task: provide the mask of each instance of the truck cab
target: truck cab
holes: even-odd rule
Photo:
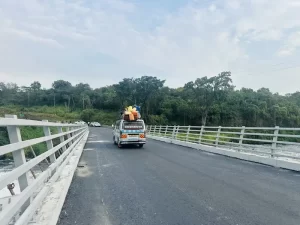
[[[115,125],[114,123],[113,138],[114,144],[118,145],[119,149],[120,148],[124,145],[134,144],[141,148],[142,148],[145,143],[146,145],[146,132],[144,120],[140,119],[133,121],[129,121],[121,119],[121,120],[116,121]]]

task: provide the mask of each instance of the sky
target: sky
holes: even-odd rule
[[[20,85],[28,85],[34,81],[40,81],[43,87],[49,88],[54,80],[63,79],[75,84],[80,82],[89,83],[91,87],[96,88],[116,83],[126,77],[155,76],[166,81],[166,86],[177,87],[203,76],[214,76],[223,71],[231,71],[234,85],[238,88],[244,87],[256,89],[263,87],[282,94],[300,91],[300,0],[133,0],[0,0],[0,82],[14,82]]]

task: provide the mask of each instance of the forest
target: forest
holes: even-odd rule
[[[102,122],[108,124],[117,119],[120,111],[126,106],[136,104],[141,106],[142,116],[147,124],[189,125],[248,126],[262,126],[266,127],[273,126],[296,127],[300,126],[300,92],[283,95],[273,93],[267,88],[263,87],[257,90],[246,88],[236,89],[230,73],[226,71],[212,77],[201,77],[187,83],[181,87],[175,88],[166,87],[164,80],[151,76],[144,76],[137,78],[125,78],[121,81],[113,85],[92,89],[89,84],[81,83],[74,85],[64,80],[58,80],[53,83],[51,88],[47,89],[42,87],[39,81],[33,81],[30,86],[18,86],[17,84],[0,82],[0,107],[11,107],[16,106],[20,107],[20,112],[29,108],[42,109],[42,107],[52,107],[62,109],[66,115],[74,115],[71,117],[65,116],[66,120],[82,119],[88,121],[109,118]],[[78,113],[79,118],[75,118]]]

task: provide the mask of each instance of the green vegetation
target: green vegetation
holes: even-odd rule
[[[116,117],[116,114],[92,109],[86,109],[80,112],[80,110],[69,112],[65,107],[57,106],[55,107],[43,106],[25,107],[21,106],[9,105],[7,106],[0,106],[0,117],[4,117],[5,114],[11,114],[16,115],[20,118],[39,120],[47,119],[54,122],[56,121],[71,122],[82,119],[86,118],[86,114],[92,113],[92,117],[88,118],[92,120],[85,120],[87,121],[100,121],[104,124],[112,124]],[[21,135],[23,140],[27,140],[44,136],[43,129],[40,127],[21,127]],[[9,144],[8,134],[7,133],[6,128],[0,128],[0,146],[4,145]],[[46,143],[41,143],[33,146],[32,147],[37,156],[41,154],[47,150]],[[26,157],[33,157],[32,152],[30,148],[26,148],[25,151]],[[59,143],[59,139],[54,139],[53,143],[55,147]],[[51,133],[56,135],[57,131],[56,128],[51,128]],[[7,158],[5,157],[11,158],[11,154],[9,154],[4,156],[0,156],[0,159]]]
[[[178,132],[176,136],[176,139],[182,141],[186,141],[190,142],[199,143],[200,130],[197,132],[190,132],[187,136],[187,132],[185,131]],[[215,144],[216,140],[217,132],[213,132],[211,133],[205,133],[202,135],[201,142],[204,143],[211,144]],[[230,137],[235,138],[236,138],[240,135],[230,134],[220,134],[219,139],[219,145],[225,144],[224,141],[227,142],[238,142]],[[158,136],[171,138],[173,136],[172,135],[169,131],[166,135],[163,130],[159,135],[158,129],[153,135]]]
[[[43,129],[40,127],[21,127],[20,131],[21,131],[22,140],[27,140],[44,136]],[[0,127],[0,146],[9,144],[10,143],[8,137],[7,131],[6,128]],[[41,143],[37,144],[32,146],[32,147],[36,154],[36,155],[40,155],[41,154],[47,150],[46,145],[46,143]],[[25,151],[26,157],[33,157],[33,155],[30,148],[26,148]],[[7,154],[7,155],[0,156],[0,159],[9,158],[13,157],[12,156],[11,154]],[[53,132],[54,135],[55,133],[55,131],[51,131]]]
[[[117,119],[120,111],[126,106],[136,104],[141,106],[141,114],[147,124],[174,125],[214,126],[218,125],[225,126],[272,127],[276,126],[287,127],[300,127],[300,92],[283,95],[272,93],[268,88],[261,88],[256,91],[249,88],[236,89],[233,84],[230,72],[222,72],[216,76],[198,78],[178,88],[170,88],[164,85],[166,81],[150,76],[143,76],[139,78],[126,78],[114,85],[93,89],[87,84],[80,83],[73,86],[70,82],[62,80],[55,81],[50,89],[43,89],[38,81],[34,81],[30,86],[26,87],[11,83],[0,83],[0,117],[6,114],[15,114],[19,117],[28,119],[71,122],[82,119],[87,122],[94,121],[110,125]],[[41,130],[32,128],[22,128],[23,138],[32,138],[42,135]],[[5,129],[0,128],[0,145],[8,144],[8,139]],[[41,145],[35,147],[38,153],[44,152],[45,148]],[[202,137],[209,141],[215,139],[207,135]],[[178,133],[179,138],[186,139],[185,134]],[[295,138],[280,138],[280,140],[291,139],[295,142]],[[188,138],[193,140],[194,134],[190,134]],[[281,132],[289,134],[297,134],[294,132]],[[221,135],[220,141],[227,139]]]
[[[6,106],[0,106],[0,117],[4,117],[5,114],[10,114],[17,115],[19,119],[20,118],[36,120],[43,120],[47,119],[47,120],[55,122],[56,121],[75,121],[79,119],[80,119],[80,112],[69,112],[63,107],[55,107],[43,106],[25,107],[17,105],[8,105]]]
[[[165,81],[152,76],[144,76],[140,78],[126,78],[114,85],[93,89],[87,84],[80,83],[74,86],[67,81],[59,80],[54,82],[51,89],[42,89],[40,83],[35,81],[28,87],[20,87],[12,83],[0,83],[0,116],[4,110],[19,113],[23,112],[27,118],[36,119],[62,120],[71,121],[82,119],[86,121],[91,120],[96,120],[101,123],[111,123],[118,117],[118,113],[126,106],[136,104],[141,105],[141,113],[147,124],[192,125],[248,126],[268,126],[296,127],[300,126],[300,92],[283,95],[272,93],[268,88],[262,88],[257,91],[247,88],[236,89],[233,84],[230,72],[223,72],[213,77],[202,77],[190,82],[179,88],[171,88],[164,86]]]
[[[99,121],[101,124],[110,125],[114,123],[118,117],[118,112],[112,112],[100,110],[92,109],[86,109],[81,112],[80,117],[83,121]]]

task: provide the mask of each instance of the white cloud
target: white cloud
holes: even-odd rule
[[[43,88],[50,88],[53,82],[56,80],[60,79],[60,76],[57,76],[57,74],[52,74],[44,73],[46,74],[41,74],[38,76],[32,76],[32,74],[26,72],[9,74],[9,73],[0,72],[0,82],[11,82],[15,83],[19,86],[27,86],[34,82],[35,81],[39,81],[42,85]],[[29,78],[30,76],[30,80]]]
[[[76,31],[76,29],[72,28],[61,27],[53,28],[50,24],[48,27],[35,24],[21,23],[22,26],[27,29],[36,32],[38,32],[44,35],[53,35],[61,37],[68,38],[75,40],[81,41],[88,40],[86,41],[95,40],[95,39],[96,38],[91,35],[86,34]]]
[[[289,36],[284,42],[284,46],[278,51],[278,55],[281,56],[287,56],[292,55],[297,48],[300,47],[300,31],[290,34]]]
[[[211,4],[209,8],[209,11],[213,12],[216,11],[217,8],[216,7],[214,4]]]
[[[252,0],[251,3],[245,4],[243,6],[243,15],[239,15],[236,19],[237,23],[236,22],[237,31],[238,35],[242,37],[245,36],[249,39],[254,40],[278,40],[283,38],[284,36],[282,33],[289,29],[296,28],[300,26],[299,12],[300,6],[295,5],[293,0],[286,1],[282,0],[275,0],[271,1],[263,0]]]
[[[135,9],[136,8],[134,4],[132,3],[127,2],[120,0],[106,0],[105,2],[111,7],[114,9],[124,12],[133,12]]]
[[[277,55],[280,56],[288,56],[292,54],[294,50],[295,49],[289,49],[285,48],[287,49],[282,49],[278,51]]]
[[[79,0],[73,1],[61,0],[45,1],[31,0],[25,1],[12,0],[0,3],[0,50],[9,45],[11,49],[10,56],[0,60],[0,69],[9,74],[17,73],[12,65],[17,64],[23,67],[24,73],[31,74],[35,79],[44,74],[60,74],[56,77],[78,80],[78,71],[86,70],[85,79],[93,81],[93,85],[104,85],[111,81],[112,77],[119,80],[126,76],[132,76],[148,74],[160,76],[166,79],[169,85],[177,86],[201,76],[212,76],[224,70],[230,70],[240,66],[251,67],[263,53],[260,43],[277,43],[268,54],[269,60],[273,60],[275,55],[292,57],[299,45],[296,29],[300,27],[299,8],[298,0],[272,0],[257,0],[245,1],[239,0],[191,1],[187,0],[186,5],[174,10],[157,15],[157,10],[144,6],[142,2],[136,5],[130,1],[118,0],[93,0],[87,1]],[[102,59],[85,60],[86,58],[101,54],[118,64],[115,68],[108,66],[97,67]],[[233,74],[234,81],[243,85],[243,80],[252,80],[248,77]],[[106,77],[94,81],[95,68],[99,69],[99,75],[105,71]],[[151,29],[143,27],[144,18],[150,19],[154,18]],[[22,57],[30,58],[32,62],[30,68],[20,62]],[[19,39],[30,41],[30,49],[20,44]],[[44,63],[43,67],[33,63],[40,60]],[[52,48],[46,50],[35,42]],[[255,86],[254,81],[245,84]],[[268,82],[259,85],[269,86]]]
[[[237,10],[239,9],[241,4],[239,0],[227,0],[227,2],[226,0],[228,7],[232,9]]]
[[[27,31],[15,29],[13,28],[9,28],[7,29],[3,29],[2,32],[22,38],[28,39],[33,41],[42,43],[48,45],[60,48],[64,48],[63,47],[59,42],[55,40],[50,38],[46,38],[39,36],[33,34]]]

